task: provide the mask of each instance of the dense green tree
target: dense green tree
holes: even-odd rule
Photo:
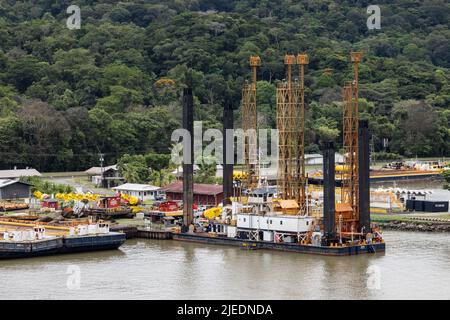
[[[351,50],[364,50],[364,59],[360,66],[360,108],[362,118],[369,119],[374,151],[398,154],[404,156],[450,156],[450,86],[449,79],[450,58],[449,3],[443,0],[412,1],[406,0],[382,1],[382,30],[367,30],[367,5],[352,0],[264,1],[244,0],[219,1],[211,0],[185,1],[175,0],[99,1],[81,0],[77,3],[82,9],[82,26],[80,30],[69,30],[66,26],[68,1],[3,1],[0,7],[0,167],[33,166],[41,170],[82,170],[98,164],[99,153],[105,154],[106,164],[114,164],[123,155],[170,154],[171,132],[181,126],[181,91],[187,86],[192,86],[194,95],[195,119],[203,121],[204,128],[221,128],[223,106],[230,103],[235,109],[236,128],[241,126],[241,87],[250,78],[249,55],[260,55],[262,64],[258,71],[258,123],[261,128],[276,127],[276,83],[286,77],[283,54],[307,52],[311,58],[306,70],[306,152],[318,152],[321,141],[331,139],[342,147],[342,86],[353,78],[349,54]],[[145,156],[146,167],[160,167],[168,159]],[[143,181],[149,178],[147,174],[129,174],[132,179]],[[390,145],[385,148],[382,139],[388,139]]]
[[[162,187],[166,185],[171,183],[176,180],[176,176],[167,170],[151,170],[150,176],[149,179],[151,184],[155,186]]]
[[[141,155],[137,155],[133,156],[128,154],[124,154],[118,161],[118,167],[122,175],[128,183],[144,183],[148,182],[149,178],[150,171],[145,161],[145,157]]]
[[[199,169],[194,176],[194,182],[197,183],[203,183],[212,184],[216,182],[217,180],[216,175],[215,177],[216,171],[216,164],[214,163],[208,163],[202,162],[198,164],[199,168]]]
[[[145,155],[145,158],[147,166],[151,168],[151,170],[160,171],[169,168],[170,164],[171,155],[169,154],[160,154],[152,152]]]
[[[450,189],[450,170],[447,170],[442,173],[442,174],[445,180],[446,184],[445,183],[444,188],[448,189],[449,191]]]

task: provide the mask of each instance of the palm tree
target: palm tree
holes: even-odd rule
[[[170,172],[166,170],[152,170],[150,176],[150,180],[153,185],[160,187],[164,186],[168,184],[169,184],[175,180],[175,176]]]

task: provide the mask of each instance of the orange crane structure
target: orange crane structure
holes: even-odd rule
[[[279,151],[278,174],[277,180],[279,196],[283,199],[295,199],[299,206],[299,213],[304,215],[307,211],[306,194],[305,153],[304,155],[305,137],[305,113],[304,82],[304,67],[309,63],[307,54],[292,55],[286,54],[284,58],[284,62],[287,70],[286,81],[279,83],[277,89],[277,127],[279,135]],[[300,82],[293,80],[293,65],[299,65],[299,70]]]
[[[296,183],[295,166],[295,151],[296,147],[295,140],[295,124],[296,120],[295,109],[295,101],[294,84],[292,78],[292,71],[293,67],[296,63],[296,56],[286,54],[284,58],[284,64],[286,65],[287,73],[286,81],[280,82],[277,87],[277,126],[279,137],[279,146],[278,175],[277,180],[279,197],[282,199],[295,199],[295,187]]]
[[[258,156],[257,133],[257,105],[256,100],[257,78],[257,69],[261,64],[261,60],[259,56],[251,56],[249,61],[252,72],[252,80],[251,84],[245,83],[242,92],[242,104],[243,108],[242,123],[242,127],[244,131],[244,166],[245,177],[243,183],[243,187],[249,189],[255,188],[258,182],[257,161]]]
[[[344,169],[342,173],[341,203],[336,206],[337,216],[336,216],[343,231],[348,232],[354,232],[358,226],[359,218],[359,205],[360,201],[359,186],[359,140],[358,136],[359,126],[359,107],[358,103],[359,95],[359,64],[362,59],[362,52],[351,52],[351,59],[353,66],[354,79],[352,83],[350,82],[345,85],[343,91],[343,136],[344,158]]]
[[[307,181],[305,166],[305,96],[305,88],[304,84],[305,80],[305,67],[309,62],[308,54],[299,54],[297,57],[297,63],[299,66],[300,83],[299,81],[299,102],[297,110],[297,126],[298,130],[297,157],[297,167],[296,171],[297,177],[297,189],[296,200],[299,205],[301,214],[307,213],[306,187]]]

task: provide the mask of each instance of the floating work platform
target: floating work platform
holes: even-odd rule
[[[0,259],[22,258],[29,257],[33,257],[46,255],[57,254],[63,245],[63,238],[54,238],[52,239],[46,239],[30,241],[23,242],[11,241],[0,241]]]
[[[62,253],[82,252],[93,251],[106,250],[117,249],[125,242],[126,238],[125,234],[121,233],[109,232],[111,233],[105,234],[92,235],[84,236],[69,236],[63,238],[63,245],[60,251]]]
[[[117,249],[125,242],[126,236],[124,233],[116,232],[110,232],[108,224],[102,223],[86,225],[80,225],[76,227],[64,227],[45,225],[35,225],[21,222],[1,221],[0,240],[0,259],[15,258],[23,258],[63,253],[82,252],[104,250]]]
[[[172,238],[175,240],[218,245],[228,245],[240,247],[247,249],[264,249],[298,253],[313,254],[335,256],[345,256],[362,254],[367,253],[376,253],[385,252],[385,242],[380,242],[369,244],[356,244],[333,247],[329,246],[316,246],[308,244],[288,243],[280,243],[261,241],[252,241],[254,240],[210,236],[206,234],[186,233],[172,233]]]
[[[94,251],[104,250],[117,249],[125,242],[125,234],[121,233],[110,233],[108,234],[97,235],[79,236],[55,237],[38,240],[22,241],[0,241],[0,259],[17,258],[23,258],[57,254]]]
[[[409,180],[429,178],[436,177],[441,175],[441,171],[421,171],[417,170],[403,171],[400,170],[396,171],[391,171],[393,172],[387,171],[378,170],[370,172],[370,181],[378,181],[401,180]]]
[[[123,233],[126,235],[126,239],[132,239],[137,237],[138,228],[135,226],[116,225],[112,225],[109,229],[113,232],[118,232]]]
[[[105,219],[106,220],[125,217],[129,216],[132,212],[133,211],[129,208],[125,208],[119,207],[121,208],[93,208],[89,210],[89,215],[97,217],[101,219]]]
[[[129,226],[119,225],[110,226],[112,231],[125,233],[127,239],[139,238],[148,239],[165,240],[172,239],[172,232],[164,230],[165,229],[156,230],[149,228],[143,227]]]
[[[151,230],[144,228],[138,228],[137,231],[137,237],[139,238],[152,239],[161,240],[165,240],[172,239],[172,232],[168,231],[160,230]]]
[[[376,172],[371,172],[370,177],[371,182],[389,181],[398,180],[412,180],[425,179],[437,177],[441,176],[441,172],[435,171],[418,171],[414,172],[414,171],[403,172],[399,171],[393,172],[385,171],[387,172],[380,171]],[[316,185],[323,185],[323,176],[318,176],[316,177],[312,177],[308,178],[308,183]],[[337,175],[335,182],[336,187],[341,187],[342,183],[341,178]]]

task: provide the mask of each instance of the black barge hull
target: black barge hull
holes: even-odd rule
[[[0,259],[11,259],[16,258],[35,257],[49,255],[58,253],[60,249],[63,245],[63,238],[55,238],[57,239],[40,240],[29,242],[0,242]]]
[[[99,235],[93,236],[71,237],[64,238],[64,244],[61,249],[61,253],[86,252],[91,251],[108,250],[117,249],[125,242],[126,238],[125,233],[113,233],[111,234]]]
[[[98,235],[78,236],[30,241],[15,242],[11,241],[0,241],[0,259],[26,258],[33,257],[60,254],[83,252],[118,249],[125,241],[125,233],[109,233],[111,234]]]
[[[299,253],[312,254],[335,256],[346,256],[370,253],[379,253],[385,251],[385,243],[377,243],[369,245],[357,245],[342,247],[329,247],[321,246],[303,245],[295,243],[279,243],[259,241],[254,241],[243,239],[204,236],[190,233],[173,233],[172,237],[175,240],[218,245],[230,245],[248,249],[265,249]]]

